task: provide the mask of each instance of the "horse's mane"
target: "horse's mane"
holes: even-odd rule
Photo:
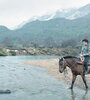
[[[61,61],[63,61],[63,58],[66,59],[70,58],[74,58],[78,59],[78,57],[72,56],[64,56],[66,57],[62,57],[60,60]]]

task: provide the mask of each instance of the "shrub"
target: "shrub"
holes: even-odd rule
[[[7,53],[4,51],[0,51],[0,56],[7,56]]]
[[[14,51],[10,51],[10,53],[12,56],[16,56],[16,52]]]

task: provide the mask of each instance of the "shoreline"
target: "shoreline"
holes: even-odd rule
[[[50,59],[38,60],[33,60],[25,62],[23,63],[26,64],[31,65],[35,67],[39,66],[40,67],[45,68],[47,70],[47,74],[48,74],[54,77],[55,79],[56,77],[59,81],[63,81],[66,85],[67,84],[71,85],[72,79],[72,74],[70,69],[68,67],[67,69],[67,73],[60,73],[59,70],[59,63],[58,65],[59,59],[57,58],[53,58],[55,59],[48,58]],[[78,76],[75,82],[74,86],[84,89],[85,89],[85,87],[81,77],[79,76]],[[90,77],[89,79],[90,75],[86,75],[86,78],[89,89],[90,91]]]

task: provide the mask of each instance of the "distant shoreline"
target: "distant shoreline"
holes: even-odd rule
[[[72,81],[72,74],[70,69],[68,67],[67,70],[67,74],[64,75],[64,73],[60,73],[58,69],[59,69],[59,67],[58,63],[59,59],[57,58],[55,59],[51,59],[37,60],[33,60],[25,62],[23,63],[26,64],[31,65],[35,67],[38,66],[42,67],[43,68],[47,69],[47,73],[51,75],[61,81],[65,82],[65,83],[70,85]],[[84,89],[85,88],[82,80],[80,76],[78,76],[75,83],[75,87],[76,86]],[[90,90],[90,75],[87,75],[86,77],[89,88]]]
[[[35,48],[35,47],[24,48],[20,48],[12,47],[13,48],[8,47],[4,48],[2,47],[0,50],[0,55],[2,56],[6,55],[4,56],[13,56],[26,55],[27,56],[28,55],[41,56],[39,55],[43,56],[47,55],[51,56],[49,55],[54,56],[59,56],[66,55],[64,56],[69,55],[73,55],[74,56],[78,55],[79,51],[77,48],[73,48],[70,46],[69,46],[65,48],[59,47],[58,48],[52,47],[53,48],[47,47],[39,47]]]

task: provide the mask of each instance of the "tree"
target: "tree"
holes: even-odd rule
[[[76,47],[75,46],[77,45],[77,41],[74,39],[68,39],[70,40],[66,40],[62,42],[61,46],[64,48],[68,46]]]

